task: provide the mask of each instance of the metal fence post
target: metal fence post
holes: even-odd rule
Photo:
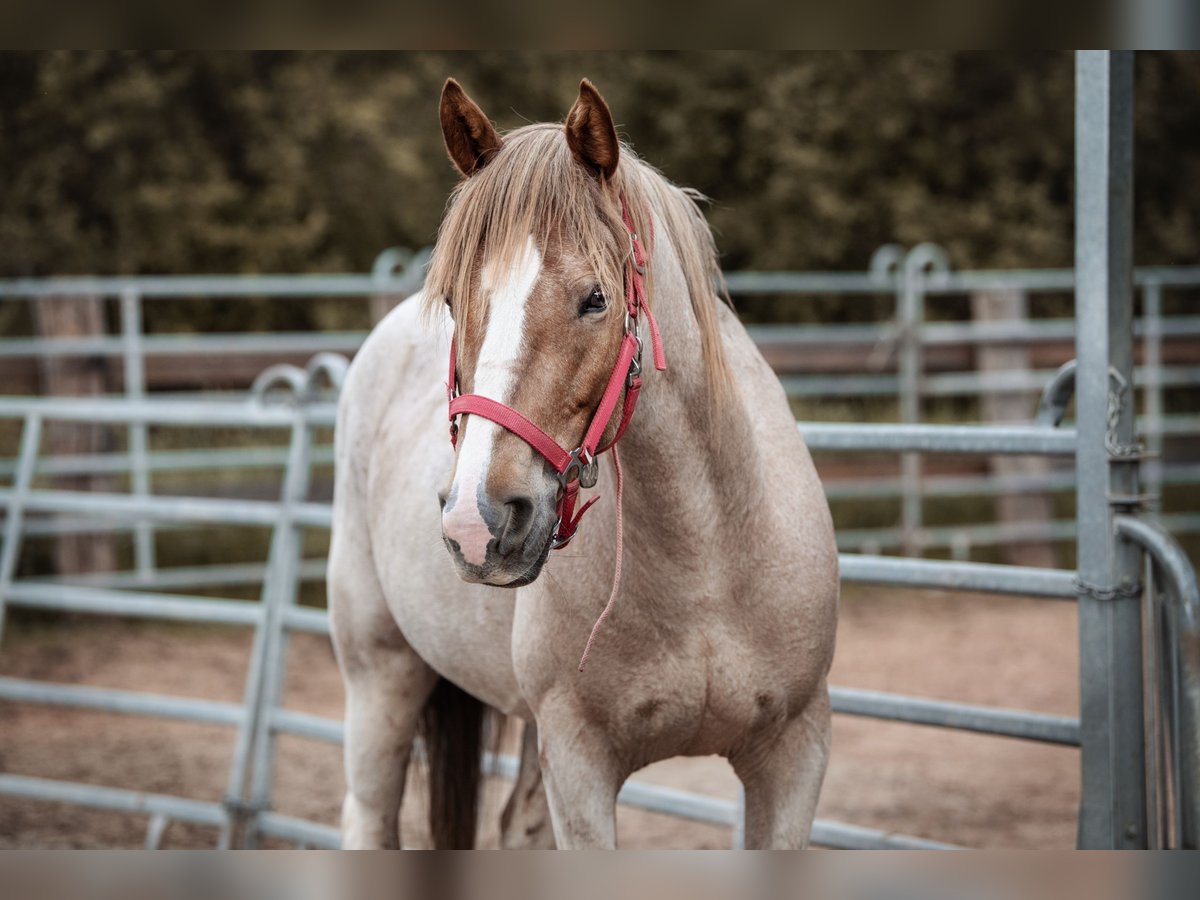
[[[280,506],[281,512],[264,589],[266,602],[272,611],[263,618],[266,635],[262,685],[254,737],[249,806],[254,816],[269,809],[272,789],[275,745],[273,713],[281,705],[286,671],[288,641],[286,613],[297,601],[299,565],[303,548],[303,527],[295,522],[294,507],[307,497],[311,473],[312,426],[306,420],[302,405],[297,407]],[[254,847],[257,840],[257,819],[251,817],[245,838],[246,847]]]
[[[25,418],[12,491],[12,498],[8,505],[3,538],[3,544],[0,548],[0,639],[2,639],[5,621],[5,599],[15,574],[21,546],[25,499],[32,485],[41,441],[42,421],[40,415],[32,414]]]
[[[374,281],[384,284],[393,279],[396,269],[407,269],[413,257],[413,251],[404,247],[391,247],[380,252],[373,262],[371,275]],[[404,298],[380,289],[369,297],[368,301],[370,318],[373,324],[378,324],[398,301]]]
[[[135,288],[122,290],[120,298],[120,311],[123,345],[125,394],[132,402],[145,398],[145,379],[142,334],[141,296]],[[131,460],[131,486],[134,496],[144,497],[150,495],[150,479],[148,461],[148,428],[144,423],[136,422],[128,426],[128,447]],[[134,538],[135,569],[139,578],[148,581],[152,579],[155,567],[154,531],[152,521],[140,519],[135,523]]]
[[[1140,449],[1135,444],[1135,398],[1132,383],[1132,251],[1133,53],[1093,51],[1076,54],[1076,151],[1077,477],[1079,637],[1080,641],[1082,788],[1078,841],[1081,848],[1142,848],[1147,841],[1141,626],[1141,551],[1136,547],[1115,541],[1114,514],[1137,508]]]
[[[897,313],[900,324],[901,342],[898,370],[901,421],[907,424],[918,424],[922,418],[922,386],[924,371],[923,332],[925,313],[925,279],[929,274],[948,271],[948,260],[941,246],[930,243],[922,243],[911,249],[905,256],[901,270]],[[922,462],[920,453],[908,452],[901,455],[902,512],[901,519],[901,542],[906,556],[920,556],[924,548],[920,534],[923,524],[922,493]]]
[[[1143,470],[1146,491],[1157,500],[1161,498],[1163,463],[1163,395],[1162,350],[1163,333],[1162,312],[1162,284],[1153,280],[1145,283],[1143,290],[1143,370],[1145,374],[1145,401],[1144,410],[1147,457]]]
[[[923,316],[924,297],[917,284],[920,274],[906,259],[901,274],[897,313],[901,328],[900,336],[901,342],[898,364],[901,421],[907,424],[917,424],[921,419],[920,381],[923,365],[920,329]],[[902,506],[901,513],[901,543],[905,555],[916,556],[921,554],[916,535],[922,524],[921,480],[921,456],[916,453],[904,453],[901,457]]]
[[[298,538],[299,529],[293,526],[294,504],[303,500],[308,488],[311,453],[311,428],[298,410],[292,428],[281,493],[280,514],[273,528],[271,544],[259,601],[262,613],[256,628],[248,668],[243,700],[244,717],[239,726],[227,786],[225,802],[227,817],[221,831],[219,847],[224,850],[234,845],[236,825],[245,812],[254,812],[253,799],[248,806],[244,796],[248,771],[252,772],[255,786],[260,782],[252,765],[257,766],[260,758],[259,743],[264,733],[269,733],[270,705],[267,699],[272,685],[280,681],[279,674],[272,674],[279,666],[285,589],[294,598],[296,588],[297,560],[300,553]]]

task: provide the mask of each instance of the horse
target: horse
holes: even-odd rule
[[[456,81],[448,79],[438,109],[447,153],[461,175],[444,215],[422,291],[399,304],[369,335],[347,373],[336,420],[334,512],[328,574],[332,635],[346,691],[344,847],[396,847],[408,759],[420,729],[429,766],[431,832],[438,848],[474,844],[485,714],[489,709],[528,723],[519,784],[505,812],[504,846],[551,843],[561,848],[614,848],[616,794],[631,772],[666,757],[715,754],[727,758],[744,787],[747,848],[806,847],[830,751],[829,671],[835,643],[839,579],[832,520],[821,484],[779,382],[731,309],[699,194],[673,184],[619,140],[607,102],[586,78],[563,124],[530,124],[502,134]]]

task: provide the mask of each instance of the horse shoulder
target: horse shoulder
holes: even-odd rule
[[[783,386],[733,312],[724,309],[721,323],[728,356],[748,411],[751,431],[761,469],[759,481],[771,487],[760,494],[754,513],[758,520],[744,554],[760,590],[766,585],[776,585],[765,590],[766,595],[779,595],[769,606],[786,615],[798,615],[819,632],[832,625],[839,587],[838,557],[831,513],[815,464],[798,428]]]

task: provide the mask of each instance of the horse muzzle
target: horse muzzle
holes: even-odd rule
[[[550,549],[557,520],[554,498],[536,498],[519,493],[497,498],[488,497],[482,490],[476,498],[458,497],[452,489],[448,496],[442,496],[442,536],[460,577],[465,581],[507,587],[516,587],[532,582],[540,572]]]

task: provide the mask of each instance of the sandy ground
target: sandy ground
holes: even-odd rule
[[[1078,751],[1021,741],[836,716],[833,756],[818,815],[823,817],[973,846],[1005,848],[1067,848],[1074,845],[1078,783]],[[1077,636],[1074,604],[1049,601],[911,592],[855,586],[844,598],[833,683],[1070,715],[1077,714]],[[0,702],[0,770],[216,800],[224,794],[232,744],[232,729]],[[237,701],[242,697],[249,633],[221,629],[76,619],[13,624],[0,651],[0,675]],[[0,847],[137,847],[144,841],[146,817],[0,797]],[[280,741],[274,806],[282,812],[336,824],[343,786],[340,748],[287,737]],[[340,718],[343,691],[327,640],[298,635],[292,642],[287,689],[288,707]],[[623,808],[618,816],[621,846],[646,848],[721,848],[729,845],[729,830]],[[723,759],[701,758],[659,762],[634,777],[724,797],[734,797],[737,781]],[[406,800],[404,843],[421,846],[424,791],[418,782]],[[176,822],[165,836],[167,847],[212,847],[214,831]],[[498,781],[488,786],[481,844],[495,845],[495,821],[507,787]]]

